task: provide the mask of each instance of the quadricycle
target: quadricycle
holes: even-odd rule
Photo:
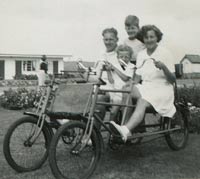
[[[176,113],[173,118],[159,116],[159,120],[153,124],[146,124],[144,120],[137,128],[128,139],[126,143],[121,139],[121,137],[112,131],[109,126],[109,120],[102,120],[101,113],[96,106],[102,106],[108,109],[113,106],[120,106],[120,110],[117,118],[118,124],[124,124],[127,111],[130,108],[135,108],[135,105],[130,105],[131,93],[134,83],[130,83],[130,89],[126,90],[122,89],[118,90],[106,90],[101,88],[105,83],[101,77],[107,63],[104,64],[97,81],[93,82],[88,81],[89,76],[96,73],[93,69],[87,68],[80,62],[78,62],[78,73],[85,77],[84,80],[75,81],[59,80],[53,77],[48,85],[45,87],[37,108],[34,112],[24,112],[24,117],[17,120],[10,126],[5,136],[3,147],[5,157],[9,165],[18,172],[26,172],[35,170],[40,168],[49,156],[49,163],[54,177],[60,179],[87,179],[92,175],[100,161],[102,155],[106,144],[113,150],[120,149],[120,147],[128,144],[135,145],[142,142],[143,139],[150,136],[164,137],[172,150],[178,150],[182,149],[186,146],[188,139],[188,120],[189,112],[187,102],[178,97],[177,87],[174,83]],[[116,104],[109,101],[103,102],[98,100],[99,95],[103,95],[108,92],[126,94],[127,98],[125,104]],[[135,71],[143,66],[146,61],[156,59],[146,59],[140,67],[134,68],[133,81],[135,77]],[[146,113],[156,113],[153,107],[146,110]],[[152,127],[156,130],[147,130]],[[105,141],[105,135],[107,139]]]

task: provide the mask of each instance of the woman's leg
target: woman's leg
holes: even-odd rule
[[[136,107],[135,110],[129,120],[126,124],[125,126],[130,130],[128,131],[130,131],[137,127],[142,121],[144,117],[146,108],[150,106],[150,103],[149,103],[145,100],[141,98],[140,97],[137,101]]]
[[[120,134],[125,142],[130,135],[131,137],[131,131],[141,123],[143,119],[145,112],[146,108],[151,105],[147,102],[147,101],[141,98],[141,95],[138,89],[134,86],[132,91],[131,96],[133,99],[137,99],[136,107],[130,118],[126,124],[126,125],[121,126],[112,121],[111,124],[111,129],[116,132],[120,133]]]

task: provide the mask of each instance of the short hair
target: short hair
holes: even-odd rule
[[[157,42],[160,42],[162,38],[163,34],[160,30],[159,28],[154,25],[146,25],[144,26],[140,29],[140,30],[138,34],[140,38],[140,39],[144,44],[144,37],[146,36],[148,31],[153,30],[154,31],[156,36],[157,36]]]
[[[116,50],[118,56],[118,53],[121,51],[128,51],[130,55],[131,58],[133,54],[133,51],[131,47],[127,45],[119,45]]]
[[[41,60],[45,61],[47,59],[46,55],[42,55]]]
[[[129,26],[133,25],[138,27],[139,29],[139,18],[137,16],[133,15],[128,15],[125,19],[125,26]]]
[[[105,33],[113,33],[117,39],[118,37],[118,33],[116,29],[112,27],[113,28],[107,28],[102,31],[102,35],[103,37]]]

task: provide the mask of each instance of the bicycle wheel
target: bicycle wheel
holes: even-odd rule
[[[85,123],[78,121],[72,121],[61,126],[53,137],[50,145],[49,156],[49,162],[53,175],[58,179],[86,179],[92,174],[96,167],[100,158],[101,152],[101,147],[99,139],[95,131],[92,132],[91,138],[88,143],[81,151],[79,150],[82,144],[82,139],[86,127]],[[62,138],[65,137],[65,140]]]
[[[49,132],[47,127],[44,125],[42,131],[35,142],[33,143],[30,142],[31,137],[33,133],[32,134],[33,129],[35,129],[37,123],[37,119],[33,117],[29,116],[26,116],[21,118],[13,123],[9,128],[6,134],[4,139],[3,150],[5,157],[8,163],[12,168],[18,172],[26,172],[35,170],[39,168],[40,168],[47,158],[48,154],[47,150],[50,143],[51,136]]]
[[[179,128],[180,129],[170,132],[169,132],[165,134],[165,138],[169,147],[173,150],[178,150],[182,149],[186,146],[188,139],[189,134],[188,127],[188,120],[187,115],[184,115],[183,112],[178,109],[177,110],[177,111],[174,119],[171,119],[171,129],[175,128]]]

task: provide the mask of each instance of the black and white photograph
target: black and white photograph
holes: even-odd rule
[[[200,0],[194,0],[123,0],[14,0],[0,0],[0,125],[0,179],[200,179],[200,37]]]

